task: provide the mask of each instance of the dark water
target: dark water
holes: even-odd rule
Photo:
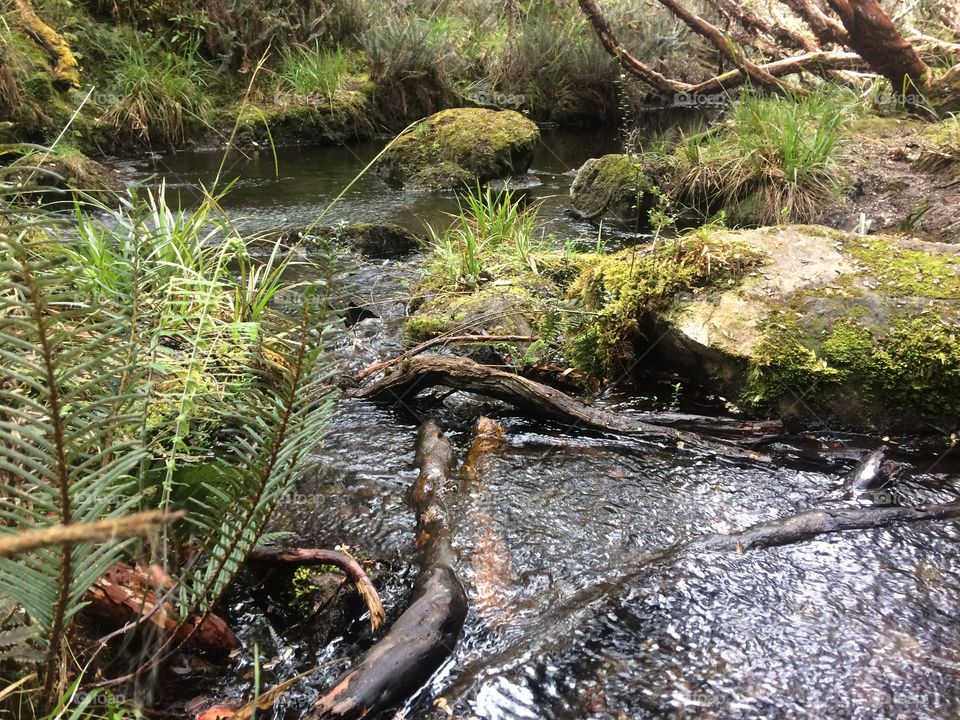
[[[405,497],[414,477],[413,446],[416,427],[425,417],[437,417],[464,456],[471,423],[484,411],[507,425],[508,445],[470,492],[459,499],[456,544],[472,608],[454,657],[399,717],[446,717],[431,701],[442,695],[459,718],[960,718],[960,569],[955,559],[960,532],[955,524],[933,523],[851,533],[750,553],[681,553],[592,595],[589,589],[622,576],[639,555],[703,533],[730,531],[808,508],[836,485],[871,439],[808,438],[801,449],[781,445],[771,466],[741,466],[663,451],[639,442],[539,424],[496,404],[458,394],[439,400],[420,399],[397,409],[349,400],[338,405],[321,455],[279,514],[277,527],[298,533],[302,545],[342,545],[385,564],[383,596],[392,618],[401,612],[416,569],[411,565],[414,521]],[[273,177],[272,158],[260,156],[230,167],[241,178],[226,204],[241,224],[256,228],[309,224],[380,147],[285,151],[280,158],[280,178]],[[260,644],[265,688],[319,665],[323,667],[275,704],[274,717],[299,718],[370,640],[360,619],[332,643],[318,646],[303,629],[288,630],[242,593],[228,609],[246,644]],[[416,276],[418,257],[397,261],[352,260],[338,281],[350,296],[376,305],[378,318],[365,320],[340,333],[331,351],[346,373],[398,352],[407,284]],[[545,224],[561,241],[596,231],[565,216],[570,171],[587,158],[613,149],[610,138],[584,133],[547,135],[533,167]],[[331,222],[390,221],[418,229],[456,209],[455,196],[389,191],[372,176],[362,179],[326,217]],[[914,476],[901,491],[905,502],[948,501],[960,497],[956,457],[914,459]],[[155,167],[176,190],[212,180],[220,155],[192,154],[161,160]],[[247,653],[218,693],[228,697],[251,697],[251,654]]]

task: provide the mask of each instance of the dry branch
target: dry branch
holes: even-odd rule
[[[183,517],[183,512],[148,511],[123,517],[87,523],[55,526],[39,530],[20,532],[12,535],[0,537],[0,556],[10,556],[57,544],[84,542],[97,542],[146,535],[163,525]]]
[[[439,386],[476,393],[506,402],[535,415],[591,429],[636,436],[655,441],[663,441],[717,455],[739,459],[766,460],[761,454],[732,446],[709,441],[695,434],[645,422],[626,416],[588,406],[556,389],[512,373],[484,366],[466,358],[427,355],[409,359],[396,371],[356,391],[354,397],[387,400],[397,402],[411,399],[426,387]]]

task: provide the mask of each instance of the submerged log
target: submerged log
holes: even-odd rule
[[[406,360],[398,370],[356,391],[354,397],[400,401],[412,398],[427,387],[438,386],[480,394],[509,403],[532,414],[591,429],[665,441],[716,455],[741,459],[766,460],[765,456],[753,451],[706,440],[696,434],[642,421],[631,417],[588,406],[558,390],[513,373],[479,364],[467,358],[425,355]],[[748,436],[750,445],[758,439]]]
[[[411,504],[417,515],[417,545],[421,553],[421,567],[410,605],[389,631],[367,654],[359,664],[344,675],[329,692],[317,701],[310,718],[358,718],[390,707],[414,694],[452,653],[465,621],[467,610],[466,595],[454,569],[454,554],[450,541],[450,520],[447,508],[447,498],[455,489],[452,470],[454,457],[451,445],[434,422],[428,421],[419,429],[416,456],[420,472],[411,494]]]
[[[453,707],[489,669],[514,660],[520,652],[559,642],[570,635],[582,622],[579,618],[589,607],[621,594],[625,585],[640,578],[654,566],[690,552],[743,552],[798,543],[834,533],[879,528],[905,523],[960,519],[960,502],[936,505],[824,508],[811,509],[780,519],[755,525],[729,534],[707,534],[654,551],[631,556],[620,563],[620,572],[615,577],[580,590],[546,613],[502,650],[478,663],[466,674],[459,677],[444,690],[441,697],[447,706]]]
[[[481,509],[473,509],[470,516],[476,528],[470,560],[475,590],[475,606],[477,614],[488,625],[494,627],[505,624],[511,620],[512,614],[504,603],[512,573],[512,560],[510,552],[491,515]],[[460,472],[462,494],[480,496],[486,490],[481,479],[495,454],[505,447],[505,428],[498,422],[486,417],[480,417],[474,427],[472,442]]]

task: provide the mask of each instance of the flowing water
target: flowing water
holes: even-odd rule
[[[825,435],[773,448],[773,465],[738,465],[665,450],[640,442],[537,422],[483,399],[456,394],[389,407],[351,400],[338,405],[322,453],[280,510],[276,527],[297,533],[299,545],[329,547],[342,544],[382,565],[383,598],[392,619],[402,612],[413,577],[413,518],[405,497],[416,474],[413,459],[415,429],[424,418],[436,417],[464,456],[472,423],[480,413],[492,414],[507,426],[507,445],[477,482],[458,499],[456,545],[472,608],[455,654],[419,696],[400,711],[403,718],[447,717],[431,700],[442,696],[456,716],[485,718],[960,718],[960,570],[955,560],[960,531],[953,523],[929,523],[833,535],[784,547],[742,553],[682,552],[626,574],[640,555],[703,533],[729,531],[812,507],[876,440]],[[249,228],[308,225],[380,148],[372,146],[282,151],[277,178],[269,154],[231,163],[225,177],[240,177],[225,204],[240,224]],[[264,688],[320,666],[274,705],[276,718],[300,718],[343,669],[373,641],[360,618],[323,643],[253,591],[238,593],[226,611],[247,646],[259,644]],[[407,289],[421,259],[416,255],[398,261],[352,261],[337,280],[355,302],[372,304],[378,314],[341,331],[331,351],[346,374],[398,352]],[[585,132],[546,134],[528,183],[530,197],[542,200],[541,217],[559,242],[597,232],[565,214],[571,173],[584,159],[614,149],[609,135]],[[456,209],[456,196],[387,190],[373,175],[360,179],[324,220],[328,222],[395,222],[418,231]],[[913,475],[900,492],[905,503],[960,499],[957,459],[948,454],[913,459]],[[213,182],[221,155],[191,152],[133,168],[139,175],[158,174],[175,190]],[[216,691],[219,697],[249,698],[252,693],[252,655],[247,652]],[[608,398],[623,413],[645,405],[644,399]]]

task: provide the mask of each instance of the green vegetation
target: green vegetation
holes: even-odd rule
[[[121,55],[115,59],[116,71],[112,85],[120,97],[110,104],[101,120],[129,140],[164,146],[175,146],[183,143],[186,137],[186,128],[190,125],[201,125],[210,106],[204,91],[206,81],[203,69],[193,54],[179,55],[156,46],[146,49],[136,45],[125,47]]]
[[[925,143],[920,160],[921,165],[931,171],[944,173],[947,177],[956,180],[960,180],[960,116],[952,115],[947,119],[925,131],[923,137]]]
[[[333,99],[341,87],[350,65],[350,56],[341,48],[330,50],[321,49],[318,45],[311,49],[298,46],[293,48],[284,48],[281,53],[280,66],[276,72],[276,80],[280,90],[289,92],[301,98]]]
[[[825,337],[811,332],[794,310],[785,310],[765,320],[764,334],[743,395],[746,402],[755,406],[768,406],[772,403],[802,401],[805,407],[828,411],[852,421],[902,424],[917,419],[948,418],[956,414],[955,399],[960,391],[960,342],[954,325],[935,315],[898,319],[890,327],[881,329],[869,328],[854,319],[838,324]]]
[[[838,194],[843,177],[839,160],[841,133],[848,108],[833,94],[820,93],[795,98],[746,96],[734,105],[729,120],[705,132],[683,139],[671,161],[675,165],[670,169],[672,192],[679,201],[692,206],[708,216],[723,208],[734,223],[767,224],[809,221]]]
[[[462,197],[460,213],[446,230],[440,232],[430,229],[431,256],[426,268],[432,284],[448,288],[477,287],[482,281],[494,279],[505,271],[529,270],[537,272],[535,253],[546,248],[545,240],[536,237],[537,206],[522,207],[509,190],[499,193],[489,188],[483,190],[478,188]]]
[[[582,274],[570,285],[569,295],[577,300],[580,307],[595,314],[592,320],[581,328],[579,333],[568,340],[568,358],[574,366],[588,372],[603,368],[606,373],[610,368],[610,357],[622,351],[624,343],[633,343],[657,316],[668,309],[678,293],[697,293],[712,288],[720,288],[734,284],[741,275],[763,262],[765,256],[753,248],[727,240],[723,235],[701,232],[663,241],[657,245],[642,249],[631,248],[612,255],[584,257]]]
[[[0,602],[14,601],[30,620],[29,631],[0,628],[4,678],[12,682],[11,670],[27,675],[33,655],[40,659],[37,683],[25,682],[2,701],[20,717],[53,708],[64,685],[79,674],[88,659],[68,649],[70,632],[89,586],[117,559],[159,564],[180,586],[174,600],[181,630],[187,618],[210,614],[257,542],[279,498],[295,482],[311,449],[319,443],[332,398],[320,341],[323,299],[305,285],[298,317],[285,317],[269,307],[288,259],[278,246],[265,262],[254,262],[212,195],[192,212],[170,209],[161,191],[131,198],[115,211],[104,205],[77,204],[74,226],[28,209],[6,182],[0,213],[0,349],[5,371],[0,404],[0,460],[3,464],[0,535],[122,518],[137,510],[188,510],[188,521],[161,529],[148,546],[123,540],[45,548],[17,557],[0,557]],[[159,636],[128,669],[132,671],[168,656],[182,644],[185,635]]]

